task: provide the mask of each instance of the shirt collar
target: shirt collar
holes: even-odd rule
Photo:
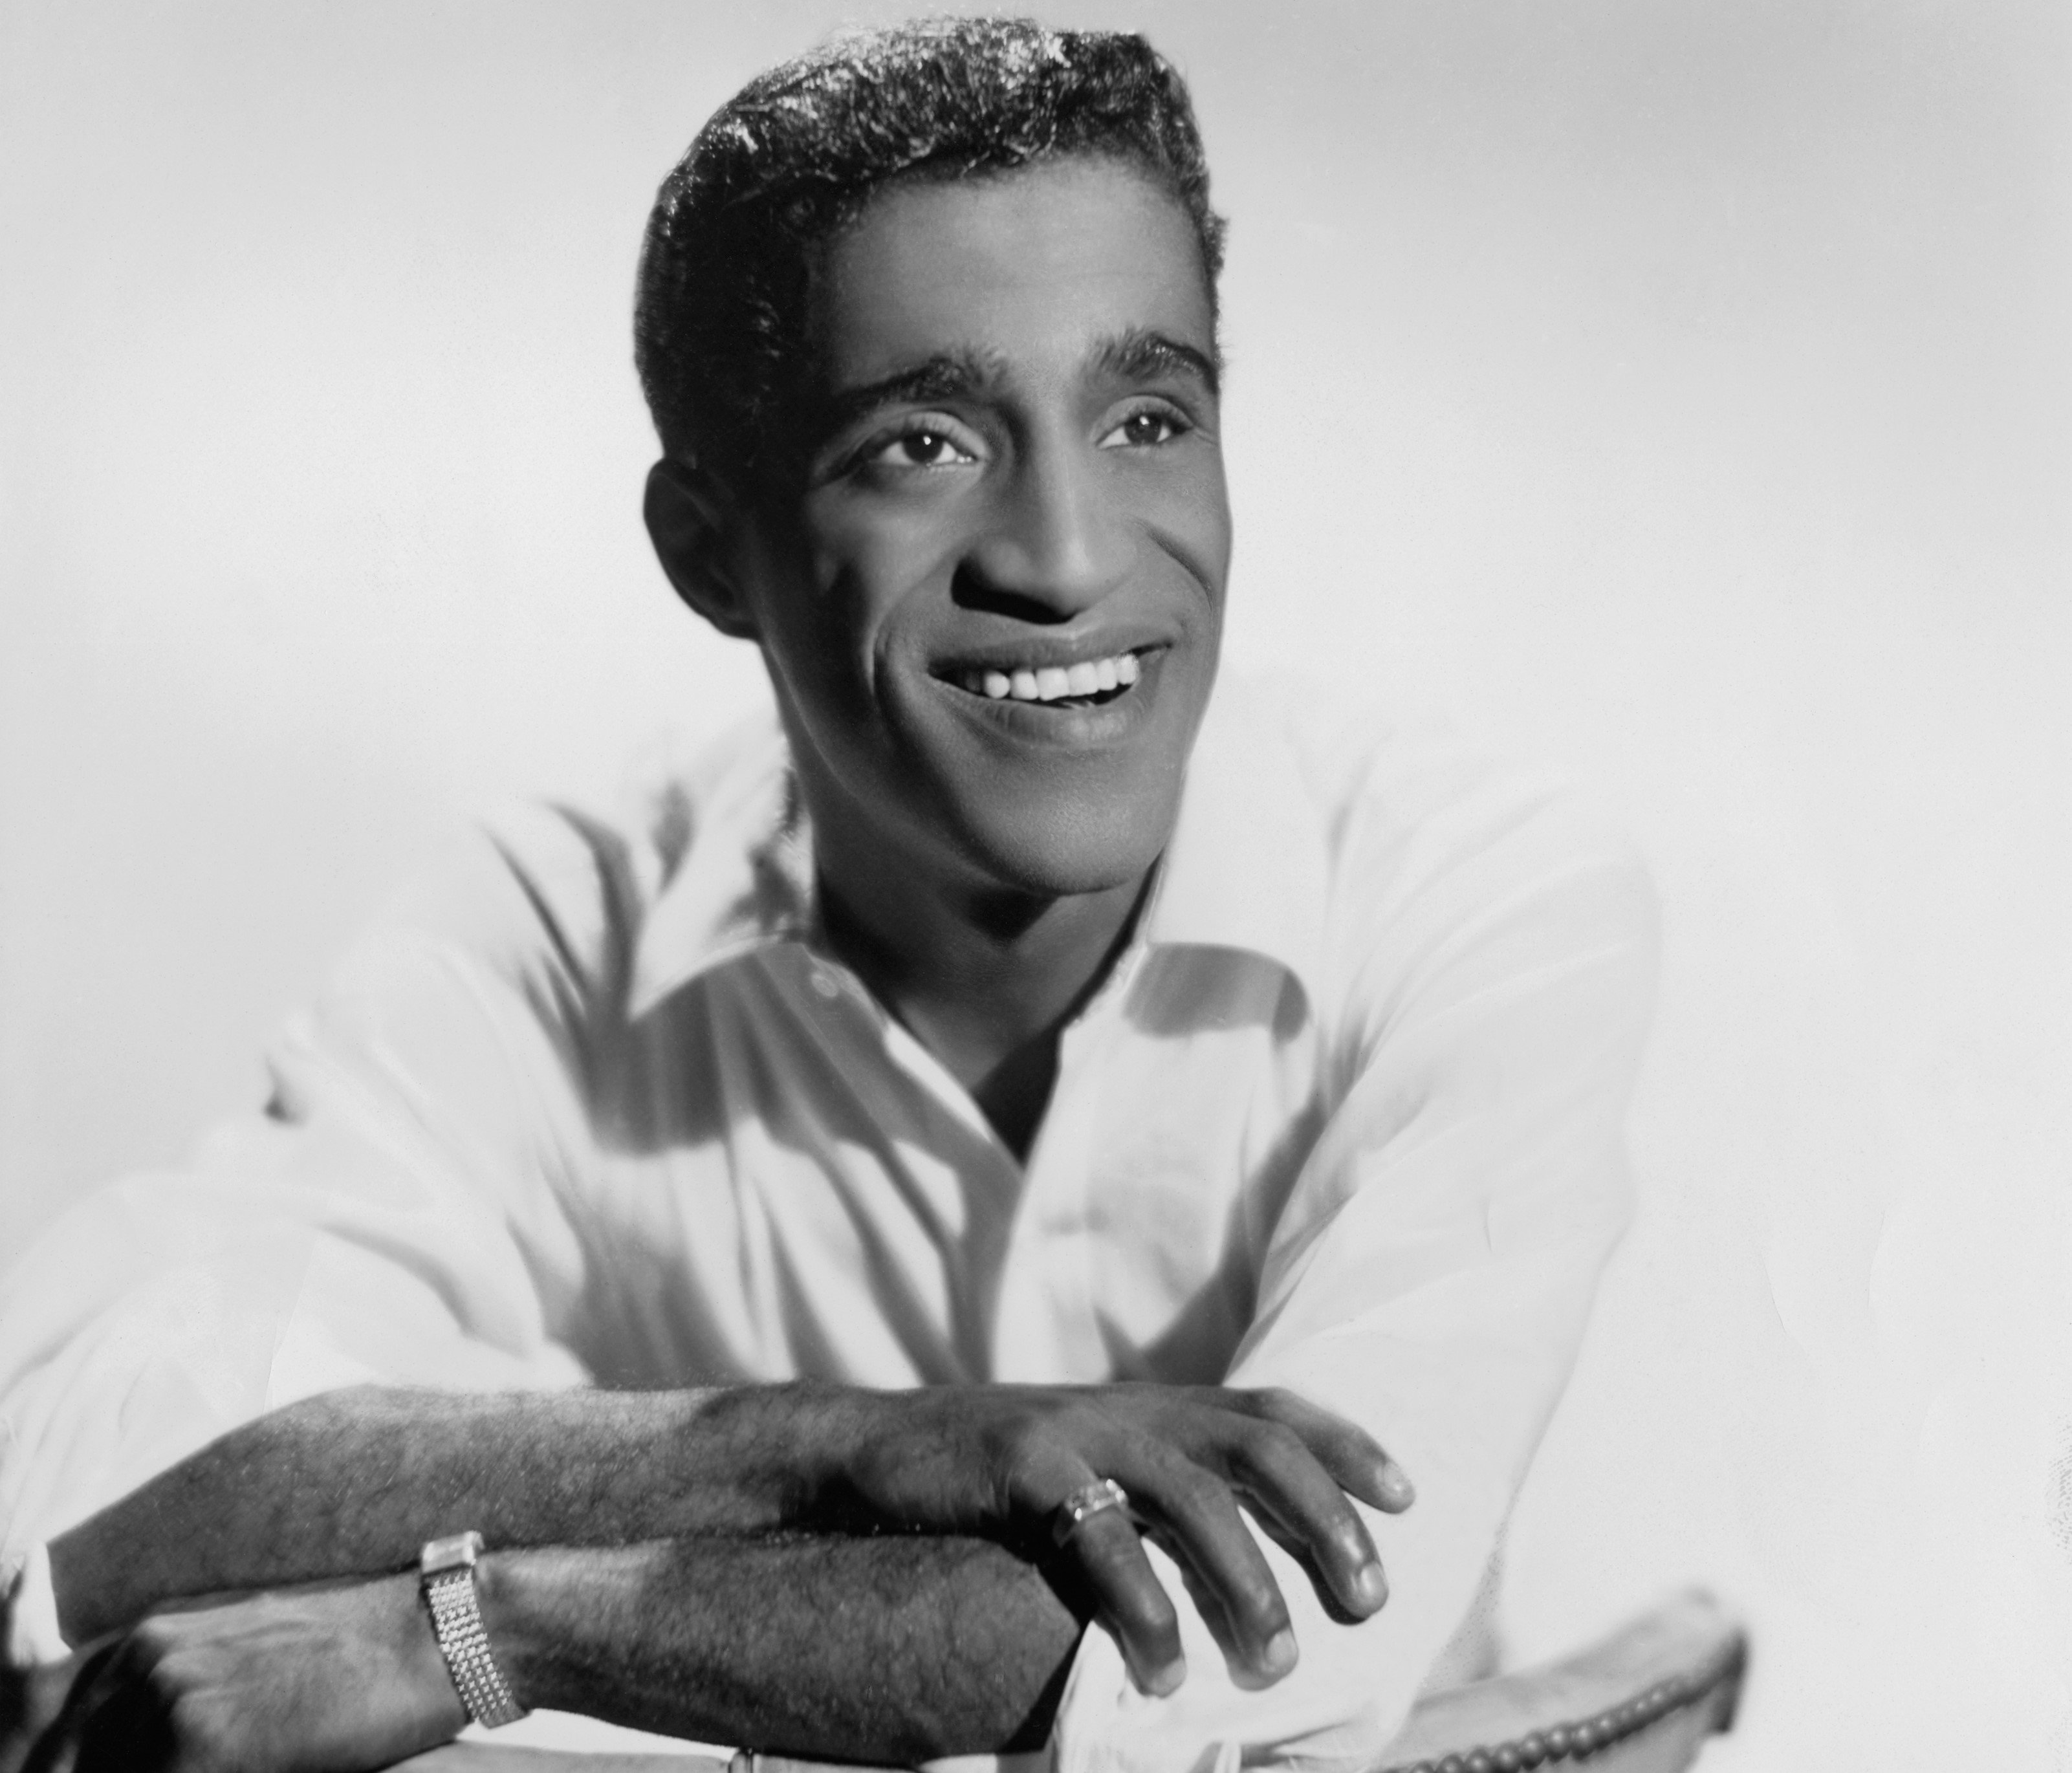
[[[656,807],[656,827],[672,826],[680,834],[669,849],[676,865],[668,870],[639,932],[628,1013],[637,1018],[703,972],[756,948],[783,940],[806,940],[816,926],[810,832],[781,727],[774,718],[764,718],[737,730],[700,759],[685,780],[669,783]]]
[[[1211,701],[1190,758],[1178,817],[1141,935],[1145,948],[1188,945],[1260,953],[1285,968],[1314,1001],[1329,882],[1326,836],[1318,807],[1283,728],[1242,685],[1223,683]],[[727,743],[669,799],[677,819],[687,804],[692,828],[678,867],[664,878],[639,936],[629,1010],[637,1018],[711,967],[775,941],[812,941],[818,928],[809,830],[781,730],[772,719]]]

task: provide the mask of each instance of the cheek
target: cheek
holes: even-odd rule
[[[966,543],[968,512],[953,509],[948,498],[904,511],[850,512],[837,506],[816,514],[800,577],[807,588],[806,608],[794,611],[793,638],[820,654],[822,668],[838,673],[873,675],[912,637],[927,611],[946,599],[956,563]]]
[[[947,583],[956,561],[985,525],[985,493],[976,485],[952,484],[906,500],[843,500],[834,504],[813,532],[816,576],[824,586],[845,580],[875,614],[883,614],[932,584]]]
[[[1212,467],[1190,486],[1184,528],[1190,547],[1196,555],[1198,570],[1211,589],[1214,602],[1220,608],[1233,549],[1233,524],[1220,456]]]
[[[929,525],[821,522],[784,574],[783,594],[765,627],[776,668],[788,685],[802,717],[816,728],[841,727],[842,743],[853,746],[864,737],[900,680],[896,662],[902,652],[919,653],[919,615],[938,578],[946,584],[955,558]]]
[[[1220,452],[1206,446],[1190,460],[1166,469],[1144,469],[1117,488],[1118,499],[1127,505],[1147,545],[1163,552],[1197,582],[1211,609],[1220,611],[1232,552],[1232,523]]]

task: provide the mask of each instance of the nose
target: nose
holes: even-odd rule
[[[1054,438],[1025,447],[986,510],[985,523],[968,548],[957,579],[960,600],[1009,608],[1025,619],[1062,623],[1097,603],[1124,580],[1133,554],[1133,537],[1096,446],[1078,439]]]

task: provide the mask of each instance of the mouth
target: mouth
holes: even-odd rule
[[[1077,709],[1099,707],[1121,698],[1141,680],[1148,648],[1137,648],[1065,665],[1022,664],[1004,660],[982,665],[958,667],[941,673],[942,679],[970,694],[988,701]]]

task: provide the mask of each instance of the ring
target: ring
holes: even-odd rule
[[[1129,1498],[1121,1485],[1111,1478],[1100,1478],[1068,1494],[1054,1512],[1052,1532],[1054,1542],[1061,1547],[1083,1523],[1095,1516],[1112,1509],[1128,1509]]]

